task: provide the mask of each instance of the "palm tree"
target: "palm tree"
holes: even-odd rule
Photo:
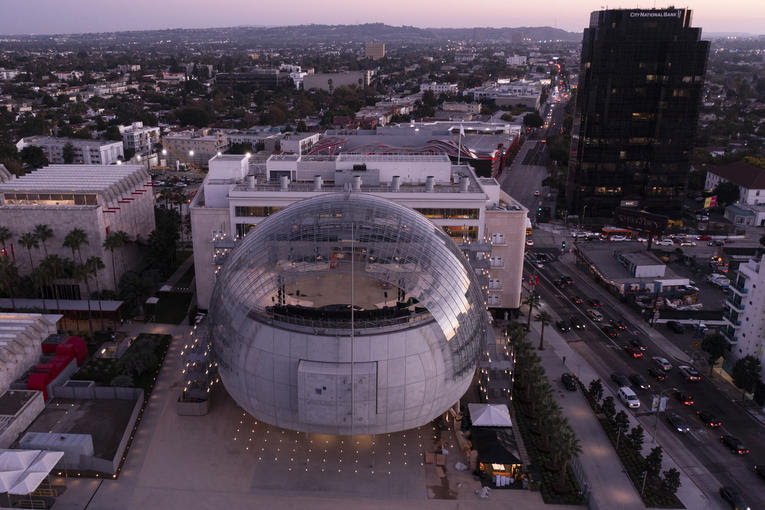
[[[10,240],[13,236],[13,233],[8,228],[4,226],[0,226],[0,242],[2,245],[3,253],[7,253],[6,250],[6,241]]]
[[[115,249],[119,249],[125,246],[130,239],[127,233],[123,231],[119,231],[114,233],[109,234],[104,241],[103,246],[106,249],[110,250],[111,254],[112,267],[114,288],[115,292],[117,291],[116,268],[114,255]]]
[[[18,270],[15,261],[7,257],[0,257],[0,287],[4,287],[7,288],[11,301],[12,311],[15,311],[15,298],[13,288],[19,277]]]
[[[97,256],[92,256],[87,259],[84,265],[87,271],[88,272],[93,274],[96,282],[97,289],[99,296],[98,302],[99,306],[99,311],[101,323],[101,330],[104,330],[104,323],[102,305],[102,300],[98,273],[100,270],[106,268],[101,258]],[[86,276],[86,283],[88,280]],[[88,291],[90,295],[89,289]]]
[[[49,256],[48,255],[46,243],[46,240],[54,236],[52,229],[48,226],[44,224],[37,224],[35,227],[33,232],[36,237],[40,240],[42,244],[45,257]]]
[[[541,323],[540,342],[537,350],[544,350],[544,346],[543,342],[544,338],[544,330],[546,325],[552,323],[552,317],[547,311],[541,311],[535,318],[535,320]]]
[[[557,456],[561,465],[559,483],[562,488],[565,484],[568,465],[572,457],[581,453],[582,451],[581,443],[569,425],[562,432],[557,438],[556,447]]]
[[[58,288],[55,282],[60,277],[65,275],[69,266],[67,260],[55,254],[52,254],[45,257],[38,266],[44,281],[46,282],[46,286],[51,286],[54,298],[56,302],[57,311],[60,312],[60,305]]]
[[[27,232],[22,235],[19,239],[19,244],[27,249],[29,257],[31,272],[33,275],[33,281],[40,283],[39,279],[34,279],[35,269],[31,252],[32,248],[39,248],[39,244],[37,236],[31,232]],[[42,296],[42,301],[43,309],[46,313],[47,311],[44,295]],[[38,284],[38,290],[42,295],[42,290]]]
[[[533,291],[524,299],[523,303],[529,306],[528,315],[528,319],[526,329],[528,332],[530,329],[530,325],[532,313],[533,308],[538,308],[540,304],[540,299],[538,295]]]
[[[92,321],[92,314],[90,304],[89,272],[82,260],[81,246],[89,244],[87,232],[79,228],[73,228],[66,236],[63,243],[63,247],[69,247],[72,252],[72,259],[75,260],[75,251],[77,252],[77,256],[78,263],[75,264],[73,273],[76,279],[84,282],[86,287],[87,295],[87,302],[89,329],[91,336],[93,332]]]

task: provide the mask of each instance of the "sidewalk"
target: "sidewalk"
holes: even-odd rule
[[[582,443],[582,452],[580,460],[592,490],[591,498],[595,498],[596,508],[605,509],[618,508],[622,510],[646,508],[626,473],[614,449],[583,395],[579,392],[569,392],[563,389],[560,383],[560,377],[563,372],[575,373],[586,387],[590,381],[599,378],[592,366],[577,352],[572,349],[564,338],[552,327],[545,327],[545,351],[538,351],[547,376],[556,391],[555,396],[570,424]],[[719,509],[719,505],[705,496],[700,488],[690,479],[665,448],[662,471],[675,467],[680,473],[681,485],[677,493],[678,497],[688,509]],[[645,435],[643,454],[647,454],[655,444],[650,428],[643,424]],[[535,346],[538,342],[540,324],[533,321],[529,338]],[[627,411],[631,428],[639,423],[631,413]],[[608,385],[604,384],[604,396],[614,396]],[[616,398],[617,410],[625,409]],[[692,468],[698,473],[702,466]]]

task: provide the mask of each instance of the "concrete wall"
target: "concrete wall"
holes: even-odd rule
[[[212,238],[213,232],[221,232],[231,234],[231,227],[229,211],[228,207],[224,208],[208,208],[198,205],[205,195],[201,192],[196,195],[190,207],[195,275],[195,281],[198,303],[200,308],[204,309],[208,307],[215,281],[215,274],[216,266],[213,261],[213,255],[214,251]]]
[[[504,235],[504,245],[497,243],[492,245],[491,257],[502,257],[503,266],[489,269],[489,278],[501,281],[501,289],[490,289],[491,294],[499,295],[499,304],[494,306],[505,308],[516,308],[520,306],[523,271],[523,259],[525,250],[527,209],[522,208],[517,211],[509,211],[497,209],[487,209],[485,213],[486,237],[492,239],[491,233],[500,233]],[[501,191],[500,198],[507,203],[516,203],[512,199]]]
[[[26,391],[35,395],[26,402],[24,406],[15,414],[12,420],[0,434],[0,448],[9,448],[16,440],[21,433],[29,427],[29,426],[43,410],[45,405],[42,392],[34,390],[13,390],[16,391]]]

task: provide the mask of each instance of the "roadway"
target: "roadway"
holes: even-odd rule
[[[544,309],[549,310],[556,319],[577,316],[587,325],[586,329],[561,334],[566,338],[570,346],[592,365],[603,382],[616,393],[616,384],[611,379],[611,374],[617,372],[627,376],[636,373],[643,375],[652,387],[647,391],[635,389],[641,400],[641,408],[630,412],[656,439],[663,448],[712,501],[722,501],[717,492],[721,485],[737,486],[752,508],[765,508],[765,484],[752,470],[753,465],[765,458],[765,447],[762,440],[762,425],[754,419],[706,378],[707,372],[702,368],[702,382],[691,382],[684,379],[676,367],[684,363],[671,354],[682,352],[669,346],[666,340],[646,331],[650,326],[642,322],[636,314],[629,312],[603,289],[568,264],[556,260],[539,270],[534,263],[527,263],[527,273],[539,272],[540,278],[537,290],[541,297]],[[689,434],[680,434],[668,425],[665,416],[656,417],[645,410],[650,409],[652,397],[660,392],[670,396],[665,414],[672,412],[681,415],[691,429]],[[653,365],[652,356],[666,357],[674,366],[666,381],[658,382],[646,372]],[[739,438],[752,452],[747,456],[739,456],[731,452],[720,443],[719,434],[732,434]],[[621,320],[628,325],[618,338],[609,338],[600,328],[610,320]],[[721,428],[711,429],[702,424],[696,414],[696,409],[711,412],[724,422]],[[584,311],[592,307],[587,301],[592,298],[599,299],[604,305],[598,309],[604,316],[604,322],[594,323]],[[623,349],[634,339],[639,339],[646,347],[642,359],[634,359]],[[671,397],[675,388],[691,393],[695,399],[695,405],[687,406]],[[576,282],[561,291],[550,283],[564,274],[573,277]],[[577,306],[570,298],[575,295],[585,298],[585,302]],[[557,249],[543,250],[557,259]]]

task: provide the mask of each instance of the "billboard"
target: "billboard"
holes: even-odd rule
[[[614,210],[614,221],[617,226],[655,233],[660,233],[665,230],[668,224],[668,219],[666,216],[649,213],[633,209],[619,207]]]

